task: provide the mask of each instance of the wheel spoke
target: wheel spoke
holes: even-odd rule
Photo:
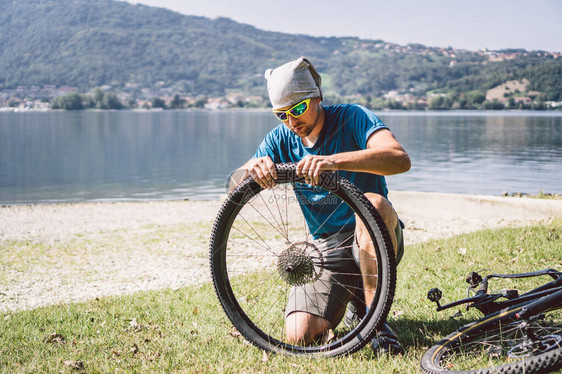
[[[501,366],[508,373],[509,367],[517,365],[524,368],[532,363],[546,361],[537,356],[547,354],[554,349],[562,350],[562,309],[547,313],[545,320],[540,319],[533,321],[503,321],[485,330],[472,335],[466,336],[456,344],[452,344],[447,348],[443,349],[436,364],[441,368],[453,371],[466,371],[476,369],[497,368]]]
[[[327,190],[323,196],[330,196],[330,201],[318,211],[319,216],[312,233],[309,227],[312,221],[306,219],[298,198],[290,197],[296,190],[290,177],[291,173],[286,173],[286,180],[278,180],[274,190],[257,189],[246,180],[225,202],[213,229],[211,248],[211,268],[218,296],[232,323],[246,338],[262,348],[288,354],[337,355],[356,350],[365,343],[360,337],[374,334],[375,322],[382,319],[389,308],[373,308],[372,321],[353,327],[345,327],[335,320],[334,335],[328,340],[319,339],[306,346],[299,342],[288,344],[287,329],[284,316],[288,307],[296,307],[292,303],[300,303],[304,310],[314,310],[321,305],[336,305],[330,312],[339,316],[344,313],[347,301],[353,299],[364,305],[364,292],[362,281],[370,277],[379,278],[379,274],[362,274],[352,254],[354,232],[366,233],[361,245],[372,243],[374,250],[372,256],[380,271],[386,272],[385,288],[377,285],[375,299],[387,305],[391,300],[394,290],[395,269],[390,267],[387,244],[381,240],[384,236],[373,215],[369,201],[349,182],[338,179],[339,187],[332,193]],[[332,219],[348,211],[352,213],[340,219],[341,225],[333,234],[337,240],[315,240],[317,234],[333,228]],[[362,225],[359,229],[349,231],[357,215]],[[338,289],[337,293],[326,293],[325,290]],[[290,170],[294,165],[284,166]]]

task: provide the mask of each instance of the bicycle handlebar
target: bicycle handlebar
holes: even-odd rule
[[[468,308],[475,307],[486,314],[490,307],[495,305],[494,301],[502,297],[506,297],[509,301],[518,300],[522,302],[529,303],[529,307],[535,304],[536,298],[558,301],[562,298],[562,291],[556,291],[556,288],[562,286],[562,273],[553,269],[547,269],[538,271],[514,274],[491,274],[482,278],[477,272],[473,272],[467,276],[466,280],[470,285],[469,289],[475,290],[475,295],[467,298],[455,301],[442,306],[439,302],[442,296],[442,292],[435,288],[429,291],[428,295],[428,299],[437,304],[437,311],[441,311],[462,304],[466,304]],[[522,295],[518,295],[517,290],[508,290],[503,293],[488,294],[488,286],[490,278],[524,278],[541,276],[544,275],[550,275],[554,280]],[[530,312],[522,312],[523,315],[532,314],[532,308]]]

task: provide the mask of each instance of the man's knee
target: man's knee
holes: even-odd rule
[[[398,246],[397,238],[395,233],[396,227],[398,224],[398,216],[396,212],[388,200],[382,196],[378,194],[372,193],[366,193],[365,195],[378,212],[383,220],[388,231],[394,248],[395,253],[397,255],[398,251],[397,244]],[[360,248],[364,240],[360,234],[359,239]],[[361,233],[361,225],[357,225],[357,230]]]
[[[389,231],[394,229],[398,222],[398,217],[396,212],[390,202],[385,198],[381,195],[373,193],[365,193],[365,195],[381,216],[387,227]]]
[[[289,344],[301,344],[306,345],[310,344],[316,340],[321,338],[325,331],[327,331],[329,327],[329,322],[324,318],[304,312],[293,312],[287,316],[285,323],[285,329],[286,339]]]

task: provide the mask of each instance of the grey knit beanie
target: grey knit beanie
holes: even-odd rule
[[[267,81],[267,87],[269,96],[273,109],[277,109],[296,104],[305,99],[319,97],[322,99],[321,86],[321,77],[311,63],[306,58],[302,57],[274,69],[267,69],[265,73],[265,77]]]

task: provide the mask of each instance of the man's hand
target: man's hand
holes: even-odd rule
[[[277,174],[275,166],[269,155],[264,157],[251,159],[238,169],[233,172],[230,177],[229,188],[228,193],[232,192],[240,183],[250,176],[264,189],[275,187],[275,179],[277,179]]]
[[[319,177],[321,172],[326,171],[333,171],[337,170],[337,166],[334,159],[335,155],[324,156],[316,155],[307,155],[298,163],[296,167],[296,171],[297,175],[305,178],[306,183],[313,185],[317,185],[319,182]]]
[[[246,163],[243,167],[254,180],[264,189],[271,188],[275,187],[275,179],[277,179],[277,172],[274,164],[272,160],[268,155],[264,157],[252,159]]]

